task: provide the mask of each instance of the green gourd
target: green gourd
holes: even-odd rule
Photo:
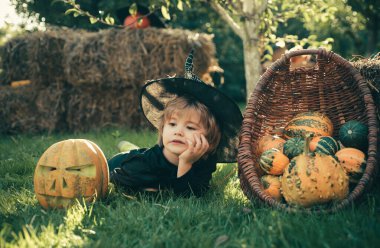
[[[365,152],[367,150],[368,146],[368,126],[360,122],[355,120],[351,120],[346,123],[340,128],[339,133],[339,139],[343,145],[345,147],[349,147],[356,148],[360,150]]]
[[[291,159],[297,156],[302,153],[304,149],[305,141],[303,138],[299,137],[294,137],[296,138],[292,138],[286,141],[283,147],[283,153],[290,159]]]

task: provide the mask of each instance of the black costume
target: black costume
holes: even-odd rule
[[[209,189],[212,174],[216,169],[216,156],[211,156],[206,160],[201,159],[196,162],[188,172],[177,179],[177,173],[178,167],[170,163],[163,155],[163,148],[157,145],[149,149],[139,149],[124,153],[120,153],[116,155],[108,161],[110,172],[110,179],[113,183],[134,191],[148,188],[165,189],[172,189],[176,195],[187,196],[191,195],[200,196]]]
[[[214,154],[206,159],[200,159],[192,165],[192,168],[185,174],[177,178],[178,167],[170,163],[163,155],[163,148],[157,145],[149,149],[143,149],[133,150],[127,153],[118,154],[108,161],[110,172],[110,180],[117,185],[122,186],[133,191],[142,190],[149,188],[162,189],[173,189],[174,193],[178,195],[187,196],[193,194],[200,197],[209,187],[212,174],[216,169],[216,162],[235,162],[239,140],[238,135],[242,121],[242,115],[236,103],[217,89],[201,81],[193,72],[193,51],[191,51],[185,63],[185,78],[179,78],[171,77],[162,79],[158,79],[147,82],[143,87],[140,94],[140,105],[144,115],[151,124],[159,130],[161,122],[161,118],[167,103],[180,96],[190,96],[206,106],[215,118],[221,133],[220,141]]]

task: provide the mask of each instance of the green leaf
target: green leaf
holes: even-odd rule
[[[265,50],[267,50],[269,54],[273,54],[273,50],[272,46],[270,46],[269,44],[265,46]]]
[[[117,130],[113,132],[112,131],[111,135],[116,138],[118,138],[122,135],[121,134],[119,130]]]
[[[109,15],[107,15],[105,19],[105,22],[110,25],[114,25],[115,21],[114,18]]]
[[[79,11],[73,8],[66,10],[64,14],[67,15],[71,13],[78,13]]]
[[[180,0],[179,0],[177,6],[178,9],[182,11],[183,11],[183,2]]]
[[[262,63],[264,61],[271,61],[272,59],[272,54],[265,54],[261,59]]]
[[[130,15],[135,16],[137,13],[137,5],[138,4],[134,3],[129,7],[129,11]]]
[[[91,24],[94,24],[98,22],[98,19],[94,17],[90,17],[89,19]]]
[[[161,6],[161,12],[164,18],[168,20],[172,19],[171,18],[168,10],[165,6]]]

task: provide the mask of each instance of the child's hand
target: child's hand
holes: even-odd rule
[[[188,146],[186,150],[179,156],[179,160],[181,160],[184,162],[190,163],[192,164],[199,160],[208,150],[209,146],[209,144],[207,140],[203,134],[194,134],[194,142],[190,141],[192,140],[187,140]]]
[[[200,159],[208,150],[209,146],[209,144],[207,140],[203,134],[195,134],[194,137],[194,142],[190,141],[192,140],[187,140],[188,146],[188,148],[179,156],[179,160],[177,176],[179,177],[183,175],[188,172],[191,168],[193,163],[194,163]]]

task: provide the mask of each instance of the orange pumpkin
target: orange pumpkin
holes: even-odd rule
[[[265,175],[261,177],[261,181],[263,189],[264,193],[265,192],[273,198],[278,201],[280,201],[282,197],[281,192],[281,184],[280,180],[278,176],[269,175]]]
[[[301,113],[297,115],[285,126],[284,131],[284,135],[286,138],[301,137],[306,137],[307,134],[313,134],[314,137],[319,136],[332,136],[333,132],[333,125],[330,119],[324,114],[317,112],[307,112],[305,113]]]
[[[275,148],[281,151],[282,151],[285,140],[275,135],[263,135],[257,142],[257,148],[256,150],[257,154],[261,155],[263,152],[272,148]]]
[[[106,195],[108,186],[109,178],[108,166],[107,161],[103,153],[97,145],[89,140],[81,139],[69,139],[54,144],[45,151],[39,160],[36,167],[34,175],[34,188],[36,196],[40,204],[45,208],[58,208],[67,207],[72,203],[74,199],[84,197],[87,202],[91,201],[96,197],[102,197]]]
[[[145,16],[140,15],[142,14],[137,13],[134,15],[130,15],[125,18],[124,22],[124,26],[128,27],[132,29],[142,29],[146,28],[150,26],[150,22],[148,18]]]
[[[338,158],[338,159],[340,163],[343,167],[347,173],[348,177],[349,175],[350,182],[356,183],[361,177],[365,169],[366,165],[366,157],[364,153],[360,150],[355,148],[344,148],[340,150],[334,155]]]
[[[332,156],[320,153],[309,154],[310,136],[306,138],[304,153],[292,159],[291,161],[284,171],[281,182],[283,195],[288,204],[301,205],[299,206],[307,207],[336,200],[342,200],[347,196],[349,181],[344,169],[336,159]]]
[[[262,169],[267,173],[273,175],[280,175],[283,173],[284,169],[289,163],[289,158],[284,155],[281,151],[275,148],[272,148],[268,150],[264,152],[263,152],[260,158],[259,164],[261,168]]]

